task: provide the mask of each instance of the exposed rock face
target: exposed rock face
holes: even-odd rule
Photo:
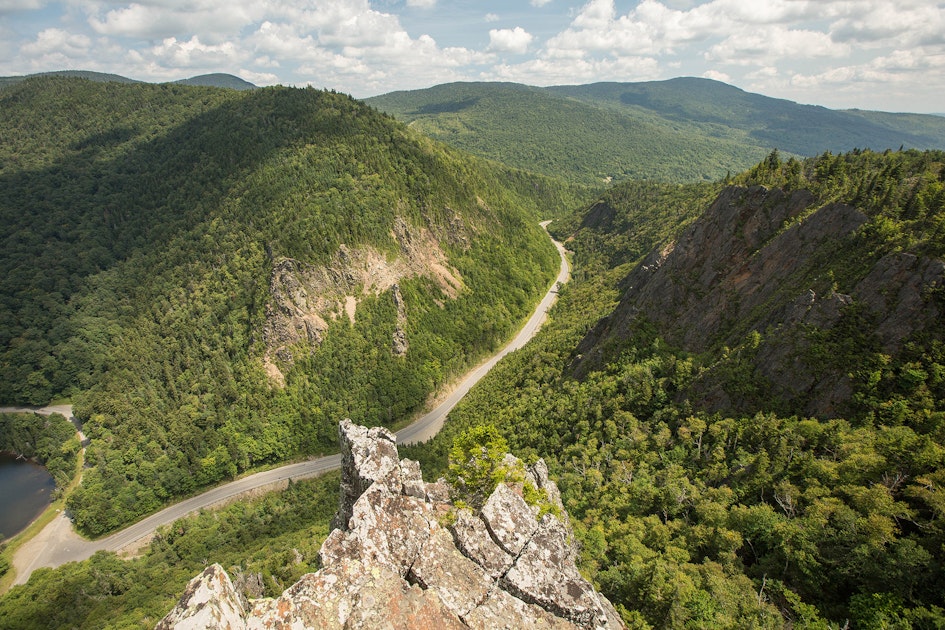
[[[346,315],[353,323],[358,300],[366,295],[390,292],[397,309],[397,324],[392,340],[392,353],[402,357],[408,350],[406,327],[407,309],[398,284],[402,279],[425,276],[433,280],[447,298],[454,298],[464,286],[459,273],[449,265],[446,255],[430,230],[412,226],[402,219],[396,219],[390,234],[399,247],[399,255],[391,261],[382,251],[369,247],[354,248],[342,244],[330,263],[323,266],[306,264],[298,260],[283,258],[275,261],[270,275],[269,288],[271,299],[266,308],[266,321],[262,331],[266,347],[265,364],[272,381],[279,386],[284,380],[279,366],[291,365],[294,359],[293,352],[296,347],[312,347],[320,343],[331,321]],[[460,220],[447,231],[447,237],[465,229]]]
[[[218,629],[233,630],[245,628],[244,607],[229,577],[219,564],[214,564],[206,569],[189,583],[181,599],[181,603],[158,623],[155,630],[194,630],[214,628]]]
[[[896,354],[909,334],[940,325],[943,314],[937,304],[925,296],[945,283],[945,263],[896,252],[872,262],[872,270],[840,293],[823,271],[837,249],[849,243],[868,217],[852,206],[834,203],[817,207],[810,191],[787,192],[758,186],[750,188],[730,187],[724,190],[702,217],[683,232],[676,242],[650,253],[623,281],[624,294],[614,313],[599,322],[580,344],[574,370],[579,376],[607,361],[641,319],[655,325],[661,336],[672,345],[694,353],[721,346],[737,347],[753,330],[763,336],[753,360],[756,380],[800,413],[827,417],[837,412],[853,392],[846,371],[819,371],[804,360],[810,330],[831,328],[839,322],[846,306],[863,304],[880,346],[885,353]],[[739,404],[712,382],[703,382],[690,393],[702,408],[730,411]]]
[[[479,515],[451,506],[446,482],[424,483],[417,462],[399,459],[393,434],[382,428],[367,429],[345,421],[340,425],[343,458],[341,498],[333,530],[320,549],[321,570],[307,575],[277,598],[254,600],[243,610],[226,574],[216,564],[192,581],[180,602],[157,627],[162,628],[244,628],[248,629],[303,628],[392,628],[448,630],[452,628],[512,629],[527,628],[623,628],[613,606],[579,575],[574,563],[575,554],[568,525],[549,515],[536,519],[536,509],[528,506],[515,486],[500,484]],[[528,477],[562,510],[556,486],[549,479],[542,461],[528,470]]]

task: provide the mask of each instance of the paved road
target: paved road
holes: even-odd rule
[[[555,282],[540,303],[526,324],[516,337],[493,357],[470,372],[455,390],[436,408],[396,434],[398,443],[407,444],[426,441],[436,435],[442,427],[446,417],[456,404],[469,392],[471,388],[489,372],[495,364],[509,353],[524,346],[537,332],[547,317],[547,313],[556,300],[558,287],[570,280],[570,268],[565,253],[565,247],[561,244],[555,241],[560,257],[559,272]],[[549,222],[545,221],[541,226],[546,227]]]
[[[68,518],[62,513],[36,536],[19,548],[14,557],[17,574],[16,584],[24,584],[35,569],[43,567],[57,567],[67,562],[86,559],[99,550],[116,551],[129,547],[151,535],[158,527],[169,524],[191,513],[256,489],[293,479],[300,479],[316,476],[340,466],[341,456],[337,454],[293,464],[254,474],[218,487],[170,506],[114,534],[96,541],[85,540],[75,533]],[[536,333],[547,317],[547,313],[557,298],[557,288],[570,279],[570,270],[563,245],[554,242],[560,253],[560,269],[555,282],[518,335],[497,354],[470,372],[450,395],[434,409],[397,433],[397,442],[403,444],[426,441],[434,436],[441,429],[446,416],[466,393],[505,355],[524,346]],[[72,419],[71,406],[45,407],[40,413],[57,411]],[[18,408],[27,411],[39,411],[35,409]]]

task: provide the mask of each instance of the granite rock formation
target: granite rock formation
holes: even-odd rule
[[[303,628],[434,628],[441,630],[456,628],[574,628],[597,629],[624,627],[611,604],[579,575],[574,562],[576,555],[567,518],[541,515],[523,499],[521,484],[499,484],[478,515],[451,504],[447,482],[424,483],[418,463],[399,459],[394,435],[382,428],[364,428],[346,420],[339,425],[343,460],[340,506],[331,532],[320,549],[321,570],[307,575],[277,598],[252,600],[244,605],[220,565],[211,566],[189,584],[179,603],[157,626],[159,630],[214,628],[264,629]],[[526,469],[526,478],[564,513],[558,492],[542,461]]]

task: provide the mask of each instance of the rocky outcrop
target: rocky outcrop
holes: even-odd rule
[[[399,459],[394,435],[382,428],[369,429],[344,421],[340,426],[342,457],[342,483],[338,510],[332,530],[320,549],[321,570],[304,576],[278,598],[254,600],[241,609],[227,575],[216,565],[193,580],[177,606],[159,623],[159,629],[236,628],[257,629],[294,628],[449,628],[516,629],[520,628],[595,629],[624,627],[611,604],[578,574],[574,561],[576,555],[567,521],[547,514],[538,519],[538,509],[525,503],[521,484],[499,484],[479,514],[455,508],[450,501],[446,482],[424,483],[418,463]],[[528,468],[525,477],[563,513],[560,498],[543,462]]]
[[[206,569],[189,583],[178,605],[156,625],[156,630],[195,630],[204,628],[208,629],[235,630],[245,628],[244,605],[233,586],[229,577],[219,564],[214,564]]]
[[[855,255],[858,229],[869,220],[859,209],[836,202],[818,206],[811,192],[800,190],[789,192],[757,186],[751,188],[729,187],[722,192],[709,209],[674,242],[650,253],[623,281],[624,294],[614,313],[599,322],[579,345],[574,370],[579,377],[609,361],[641,321],[654,326],[668,343],[691,353],[739,347],[751,333],[760,335],[760,345],[752,351],[753,378],[768,399],[777,398],[795,413],[827,417],[839,412],[852,393],[848,371],[812,365],[807,358],[811,331],[833,329],[851,305],[860,305],[879,347],[892,356],[912,334],[941,325],[941,304],[927,298],[945,284],[945,263],[897,251],[878,258],[869,250]],[[691,401],[711,411],[738,411],[740,405],[711,374],[684,393]],[[828,271],[842,252],[847,258],[847,267],[863,268],[861,275],[838,287]],[[852,276],[846,267],[837,275]]]
[[[399,218],[394,221],[390,235],[398,247],[398,255],[391,259],[386,253],[371,247],[350,247],[342,245],[327,265],[312,265],[288,257],[274,260],[269,281],[270,300],[266,306],[266,318],[262,333],[266,348],[264,362],[272,381],[279,386],[283,383],[282,367],[291,366],[297,349],[311,348],[321,343],[331,321],[345,316],[354,324],[358,301],[366,295],[381,295],[389,291],[397,309],[396,327],[391,339],[391,352],[398,356],[405,355],[409,347],[406,333],[407,309],[398,283],[404,279],[421,276],[430,278],[446,298],[455,298],[463,285],[459,272],[449,265],[447,257],[433,233],[428,228],[416,228]],[[447,237],[465,229],[461,221],[446,230]]]

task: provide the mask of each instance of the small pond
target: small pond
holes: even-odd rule
[[[33,462],[18,459],[13,455],[6,453],[0,453],[0,540],[11,537],[23,529],[49,505],[55,485],[53,478],[45,468]]]

